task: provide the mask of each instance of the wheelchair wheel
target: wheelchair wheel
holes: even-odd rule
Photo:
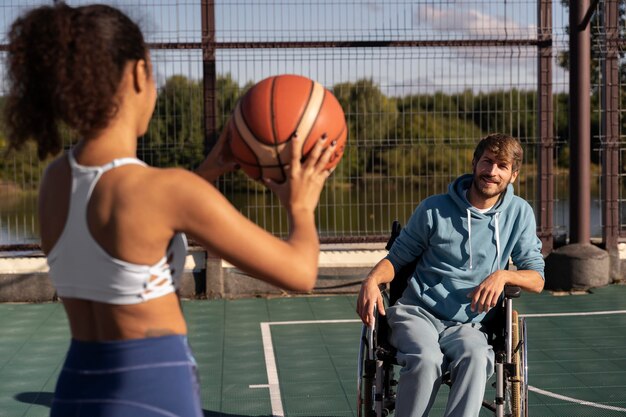
[[[375,377],[375,366],[373,370],[372,363],[376,364],[370,359],[373,355],[369,341],[372,335],[367,333],[371,331],[367,326],[363,326],[359,350],[357,384],[357,417],[376,417],[373,413],[373,396]]]
[[[527,373],[526,324],[524,319],[519,317],[517,311],[513,311],[512,328],[512,346],[514,350],[512,361],[514,368],[514,373],[511,377],[511,409],[513,417],[528,417],[528,388]]]
[[[376,326],[372,328],[363,325],[359,350],[357,392],[357,417],[388,417],[395,408],[395,387],[397,383],[394,376],[394,369],[395,353],[391,352],[387,343],[388,325],[384,317],[379,316],[375,309],[375,320]],[[383,290],[382,295],[385,308],[389,306],[389,301],[387,292]]]

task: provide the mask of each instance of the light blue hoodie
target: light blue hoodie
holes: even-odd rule
[[[541,243],[536,234],[535,216],[531,207],[526,201],[514,194],[513,186],[509,185],[497,204],[485,213],[481,213],[467,201],[466,194],[472,182],[472,175],[466,174],[456,179],[449,187],[447,194],[436,195],[423,200],[416,209],[391,248],[387,257],[396,270],[419,257],[416,269],[402,298],[401,303],[412,303],[425,307],[440,319],[465,323],[482,321],[485,314],[471,311],[468,294],[490,274],[498,269],[508,269],[509,257],[518,270],[535,270],[544,278],[544,261],[541,251]]]

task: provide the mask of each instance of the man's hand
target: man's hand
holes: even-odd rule
[[[372,327],[374,326],[374,308],[376,307],[381,315],[385,315],[385,310],[382,295],[379,288],[379,285],[388,283],[392,281],[395,274],[394,267],[388,259],[384,258],[376,264],[362,284],[358,298],[356,311],[365,325]]]
[[[385,312],[382,295],[378,286],[374,279],[369,278],[364,280],[361,287],[357,302],[357,312],[363,323],[369,327],[374,327],[374,308],[376,307],[381,315],[385,315]]]
[[[507,277],[509,271],[499,270],[491,274],[470,293],[468,294],[468,298],[472,298],[471,309],[474,313],[477,309],[480,313],[489,311],[491,308],[496,306],[498,300],[504,289],[505,284],[508,282]]]

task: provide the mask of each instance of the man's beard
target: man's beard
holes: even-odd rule
[[[509,183],[502,181],[497,184],[495,188],[491,187],[481,187],[480,181],[481,179],[486,182],[488,182],[489,177],[485,176],[481,176],[476,179],[476,175],[473,180],[473,184],[476,191],[482,198],[487,199],[495,197],[499,195],[505,191]]]

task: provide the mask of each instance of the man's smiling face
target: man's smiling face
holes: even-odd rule
[[[508,184],[513,183],[517,177],[518,171],[513,171],[512,162],[499,159],[492,151],[486,150],[478,161],[473,160],[473,180],[474,188],[481,198],[487,200],[498,196],[505,191]]]

